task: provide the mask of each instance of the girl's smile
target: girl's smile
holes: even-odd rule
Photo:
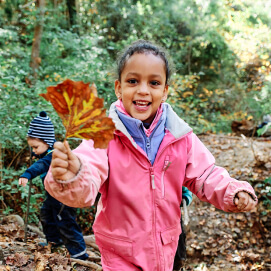
[[[115,92],[118,98],[122,100],[125,109],[129,115],[144,122],[150,123],[153,119],[161,103],[166,100],[168,91],[168,85],[166,85],[166,80],[165,63],[160,57],[150,53],[136,53],[129,58],[121,74],[121,79],[115,81]]]
[[[139,111],[146,111],[149,107],[151,103],[146,101],[134,101],[133,104],[134,104],[136,109]]]

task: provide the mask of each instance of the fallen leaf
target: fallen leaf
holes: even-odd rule
[[[97,90],[95,84],[89,85],[89,83],[85,83],[81,81],[76,82],[66,78],[66,80],[55,86],[47,87],[47,93],[39,94],[48,101],[50,101],[56,111],[60,117],[66,130],[65,138],[69,138],[74,137],[84,139],[94,139],[94,146],[98,148],[107,148],[108,143],[113,137],[115,126],[111,118],[106,116],[106,110],[103,106],[103,99],[97,97]]]
[[[35,271],[44,271],[47,265],[48,261],[48,260],[45,256],[38,252],[36,254],[35,252],[35,257],[34,259],[36,263]]]

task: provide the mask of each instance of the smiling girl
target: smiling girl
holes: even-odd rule
[[[218,208],[228,212],[250,211],[257,205],[257,197],[249,183],[231,178],[225,169],[215,165],[215,159],[186,123],[176,115],[169,104],[165,103],[168,92],[168,84],[171,72],[165,52],[159,47],[148,41],[140,40],[130,45],[120,58],[118,64],[118,78],[115,82],[115,92],[118,99],[110,108],[110,116],[115,123],[116,129],[114,139],[110,141],[107,150],[95,149],[92,140],[84,140],[78,148],[71,152],[68,143],[56,142],[51,167],[45,181],[46,189],[51,195],[69,206],[82,207],[93,205],[98,192],[102,193],[93,229],[101,253],[103,270],[120,271],[140,270],[149,271],[172,271],[174,258],[181,230],[180,223],[180,205],[182,201],[182,186],[188,187],[200,200],[208,202]]]

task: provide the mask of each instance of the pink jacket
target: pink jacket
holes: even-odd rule
[[[153,167],[145,154],[135,143],[126,131],[124,125],[120,122],[113,106],[110,115],[117,125],[114,139],[110,142],[107,150],[94,149],[92,141],[85,141],[73,152],[81,159],[82,166],[77,176],[66,184],[54,182],[50,170],[45,181],[45,188],[52,196],[67,205],[75,207],[84,207],[93,205],[98,191],[102,194],[93,228],[96,240],[102,255],[103,270],[115,270],[124,271],[133,270],[156,271],[171,271],[180,232],[180,206],[182,199],[182,186],[185,186],[201,200],[212,204],[219,209],[229,212],[238,212],[233,200],[238,191],[248,191],[256,201],[257,197],[249,183],[232,179],[226,170],[215,165],[215,159],[186,123],[177,116],[169,105],[167,112],[166,134],[159,148]]]

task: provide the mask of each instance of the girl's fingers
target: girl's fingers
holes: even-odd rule
[[[67,169],[69,165],[69,164],[67,159],[55,158],[54,158],[51,163],[51,167],[54,168],[62,168]]]
[[[53,169],[52,167],[52,172],[53,176],[57,179],[64,179],[61,177],[67,173],[67,169],[66,168],[58,167],[54,167]]]
[[[57,148],[55,148],[53,154],[53,158],[59,158],[65,160],[74,160],[76,156],[73,154],[67,141],[65,139],[64,143],[60,142],[57,142],[53,145]]]
[[[55,180],[63,180],[63,181],[72,179],[73,177],[74,179],[75,174],[71,171],[69,169],[58,167],[54,167],[56,168],[52,168],[52,174]]]
[[[246,207],[245,206],[244,211],[249,211],[255,208],[256,204],[256,200],[255,202],[250,196],[248,202],[248,203]]]
[[[76,157],[72,152],[70,148],[69,144],[67,140],[65,140],[64,143],[64,145],[66,149],[68,157],[69,160],[73,160],[77,158]]]
[[[236,197],[235,199],[235,203],[238,209],[238,210],[243,212],[252,210],[256,205],[256,201],[254,201],[250,195],[248,193],[244,192],[239,192]]]
[[[54,160],[55,159],[56,159],[58,158],[64,160],[68,160],[68,155],[65,153],[57,149],[55,149],[52,156]]]
[[[67,141],[64,141],[64,144],[66,148],[68,157],[69,164],[69,168],[72,173],[76,175],[78,172],[80,168],[80,162],[78,158],[71,150],[69,145]]]
[[[55,149],[54,152],[55,152],[55,150],[60,150],[58,151],[65,153],[67,152],[66,148],[62,142],[55,142],[54,145],[54,149]]]
[[[236,197],[235,201],[238,209],[239,210],[241,211],[242,210],[246,207],[247,203],[246,200],[246,196],[247,194],[243,192],[239,192]]]
[[[52,173],[54,178],[57,179],[67,180],[74,177],[76,175],[80,168],[80,162],[76,155],[74,154],[73,154],[67,141],[65,139],[64,143],[60,142],[55,142],[54,147],[53,158],[51,164]]]

